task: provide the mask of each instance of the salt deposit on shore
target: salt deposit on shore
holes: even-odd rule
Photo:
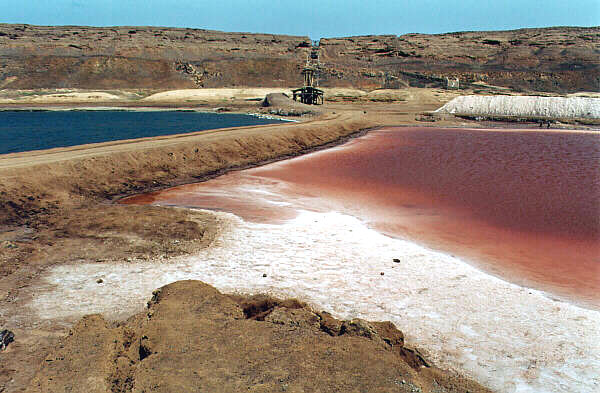
[[[457,97],[440,108],[436,112],[476,116],[504,116],[527,117],[596,119],[600,119],[600,99],[585,97],[567,97],[509,96],[476,96],[472,95]]]
[[[263,99],[267,94],[276,93],[285,93],[291,96],[291,91],[286,88],[209,88],[205,89],[188,89],[174,90],[157,93],[144,98],[143,101],[151,102],[156,101],[209,101],[217,101],[237,99],[240,100],[256,100]]]
[[[6,98],[0,97],[0,104],[31,103],[36,103],[40,104],[47,103],[69,103],[92,102],[104,102],[108,101],[121,100],[122,97],[111,93],[100,91],[93,91],[89,92],[60,92],[52,94],[42,94],[41,92],[37,92],[38,94],[25,95],[13,98]]]
[[[235,99],[240,100],[254,100],[263,99],[267,94],[280,93],[284,93],[291,97],[292,93],[290,88],[280,87],[282,88],[213,88],[172,90],[156,93],[143,99],[143,101],[159,101],[163,102],[176,101],[214,101],[231,100]],[[381,90],[376,90],[369,93],[363,90],[348,88],[322,88],[325,99],[358,98],[365,97],[371,99],[382,99],[380,98],[403,100],[410,98],[412,94],[407,90],[397,90],[393,89]]]
[[[174,281],[188,279],[202,280],[225,292],[268,293],[283,297],[293,296],[305,300],[317,308],[330,311],[338,317],[393,321],[407,336],[407,341],[424,349],[428,357],[438,366],[460,371],[499,391],[508,392],[595,392],[600,386],[600,313],[548,298],[539,292],[508,283],[483,273],[455,258],[429,250],[410,242],[386,237],[367,227],[354,217],[333,212],[319,213],[303,211],[298,217],[281,225],[247,223],[230,213],[216,213],[225,228],[212,246],[196,255],[162,263],[83,264],[54,267],[41,287],[35,289],[29,312],[42,319],[61,318],[74,319],[89,313],[102,313],[110,317],[125,317],[143,308],[153,289]]]

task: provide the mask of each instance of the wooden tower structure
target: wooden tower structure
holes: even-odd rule
[[[318,83],[316,80],[315,75],[319,68],[318,53],[318,47],[313,46],[311,52],[301,73],[304,80],[304,85],[300,88],[292,90],[294,100],[299,101],[305,104],[314,105],[318,105],[323,104],[324,98],[324,92],[316,87]]]

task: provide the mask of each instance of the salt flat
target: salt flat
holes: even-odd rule
[[[298,217],[280,225],[248,223],[230,213],[216,213],[224,228],[211,247],[195,255],[156,263],[87,264],[58,266],[50,270],[26,311],[41,319],[76,319],[88,313],[100,313],[113,318],[125,317],[142,309],[155,288],[178,280],[199,279],[229,293],[270,293],[277,296],[297,297],[340,318],[363,318],[373,320],[391,320],[406,334],[408,342],[421,348],[436,365],[462,372],[501,392],[595,392],[600,386],[600,312],[585,309],[546,297],[544,293],[514,285],[483,273],[456,258],[433,251],[407,241],[389,238],[367,227],[356,218],[334,212],[322,213],[302,211]]]

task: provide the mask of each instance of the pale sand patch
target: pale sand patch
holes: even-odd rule
[[[154,94],[143,99],[143,101],[202,101],[239,100],[263,99],[267,94],[276,93],[284,93],[291,97],[293,88],[279,87],[281,88],[214,88],[192,89],[186,89],[166,91]],[[324,92],[325,99],[332,98],[343,98],[347,97],[358,98],[368,95],[366,91],[350,88],[321,88]]]
[[[367,95],[367,92],[362,90],[349,88],[329,88],[319,87],[324,93],[324,99],[333,98],[342,98],[346,97],[357,98]]]
[[[291,88],[207,88],[205,89],[186,89],[166,91],[154,94],[147,97],[141,101],[216,101],[237,99],[242,100],[263,99],[267,94],[276,93],[283,93],[291,95]]]
[[[436,365],[461,372],[496,390],[506,392],[596,392],[600,386],[600,312],[580,308],[565,302],[550,299],[540,292],[508,283],[483,273],[456,258],[426,249],[411,242],[386,237],[367,227],[354,217],[335,213],[316,213],[303,211],[297,218],[282,225],[254,224],[246,222],[229,213],[215,213],[225,228],[210,248],[196,255],[162,263],[82,264],[52,268],[25,311],[42,319],[74,319],[89,313],[102,313],[110,317],[124,317],[142,310],[153,289],[174,281],[189,279],[202,280],[225,292],[270,293],[282,297],[297,297],[340,318],[360,317],[371,320],[392,320],[407,336],[408,342],[423,348]],[[399,258],[401,263],[393,263],[392,258]]]
[[[92,91],[90,92],[63,92],[51,94],[39,94],[25,95],[13,98],[0,98],[0,104],[29,103],[67,103],[90,102],[100,102],[118,100],[122,100],[123,97],[110,93],[99,91]]]
[[[30,104],[53,104],[88,103],[114,101],[145,103],[152,105],[156,103],[178,103],[183,104],[190,103],[194,104],[208,103],[217,104],[235,100],[242,101],[262,100],[269,93],[284,93],[291,97],[293,88],[299,87],[301,83],[295,87],[262,88],[258,87],[236,88],[213,88],[172,90],[160,92],[141,98],[148,92],[140,91],[115,90],[107,91],[84,91],[76,89],[0,90],[0,105]],[[403,89],[379,89],[368,92],[363,90],[348,88],[321,88],[324,92],[325,99],[332,101],[342,101],[346,99],[353,99],[363,101],[372,101],[383,100],[413,102],[438,105],[455,97],[459,94],[452,91],[436,89],[407,88]]]
[[[600,92],[576,92],[578,93],[567,94],[567,97],[583,97],[596,98],[600,98]]]
[[[421,88],[384,89],[378,89],[370,91],[366,91],[348,88],[321,88],[324,92],[325,99],[336,99],[351,98],[358,99],[362,101],[377,100],[409,101],[417,101],[423,103],[433,103],[446,102],[460,95],[459,92],[441,89]]]
[[[364,98],[375,100],[393,100],[406,101],[414,99],[414,96],[409,89],[377,89],[379,90],[374,90],[365,95]]]
[[[105,92],[95,91],[93,92],[80,92],[62,93],[46,95],[35,97],[32,100],[36,102],[54,102],[61,101],[70,102],[93,101],[114,100],[118,100],[122,98],[117,95]]]

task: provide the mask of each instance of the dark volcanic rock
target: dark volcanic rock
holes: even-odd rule
[[[0,332],[0,350],[4,350],[10,343],[14,341],[14,333],[10,331],[5,329]]]

